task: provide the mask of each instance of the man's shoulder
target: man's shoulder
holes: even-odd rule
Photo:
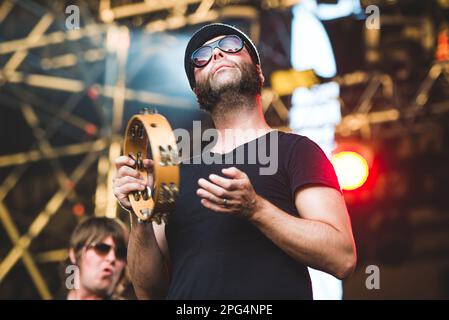
[[[324,153],[320,146],[315,142],[306,136],[301,135],[296,133],[288,132],[280,132],[278,140],[278,152],[281,158],[285,159],[284,161],[288,164],[293,160],[299,163],[303,163],[308,159],[318,159],[322,157]]]
[[[280,149],[289,149],[300,143],[307,143],[312,140],[307,137],[296,133],[290,132],[278,131],[278,137],[279,145]]]

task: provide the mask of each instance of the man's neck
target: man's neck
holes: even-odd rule
[[[219,114],[211,114],[218,134],[218,140],[211,151],[218,153],[226,153],[241,145],[253,140],[273,130],[266,123],[263,113],[260,96],[257,96],[254,102],[254,107],[243,106],[235,107],[229,112],[224,111]],[[232,134],[232,139],[229,138]]]

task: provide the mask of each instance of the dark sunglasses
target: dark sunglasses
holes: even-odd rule
[[[92,248],[97,254],[101,256],[105,256],[109,254],[109,253],[112,248],[112,246],[105,243],[93,243],[89,245],[88,244],[87,248]],[[126,247],[122,246],[116,246],[115,249],[115,255],[117,259],[121,260],[125,260],[127,256],[127,251]]]
[[[235,35],[228,35],[209,44],[203,46],[197,49],[192,53],[191,58],[192,63],[197,67],[201,68],[207,65],[211,59],[215,48],[218,48],[222,51],[228,53],[237,53],[243,49],[244,44],[241,38]]]

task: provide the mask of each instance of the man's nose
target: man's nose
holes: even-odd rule
[[[223,52],[217,47],[213,49],[213,59],[215,60],[223,58],[224,56]]]

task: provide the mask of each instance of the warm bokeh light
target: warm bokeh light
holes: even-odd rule
[[[79,203],[74,204],[72,208],[72,212],[75,216],[79,217],[83,217],[85,214],[85,207],[82,203],[78,202]]]
[[[369,172],[369,170],[367,162],[362,156],[355,152],[349,151],[342,151],[332,156],[332,163],[335,169],[340,185],[343,190],[354,190],[360,187],[364,184],[367,179]]]

